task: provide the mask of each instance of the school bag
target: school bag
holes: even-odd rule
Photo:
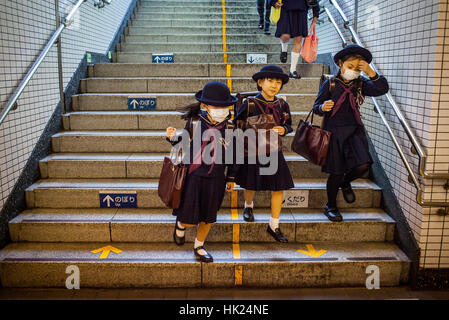
[[[244,140],[244,153],[245,157],[254,157],[265,150],[265,154],[270,154],[273,152],[279,152],[282,147],[282,141],[280,136],[277,137],[277,144],[270,142],[270,129],[278,125],[275,121],[273,114],[267,114],[255,99],[255,95],[260,92],[254,92],[240,93],[235,96],[239,99],[236,105],[239,109],[244,101],[248,101],[247,115],[246,120],[237,120],[237,128],[238,128],[244,131],[251,129],[255,131],[256,137],[255,135],[256,140],[251,143],[249,140],[251,136]],[[284,105],[285,101],[279,97],[282,113],[281,126],[288,118],[288,113],[284,113]],[[260,109],[261,113],[258,115],[249,116],[253,113],[256,106]],[[258,130],[265,130],[265,135],[259,135]]]

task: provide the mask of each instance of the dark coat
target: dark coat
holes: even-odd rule
[[[356,113],[351,107],[348,95],[336,113],[332,116],[332,111],[324,113],[321,109],[324,102],[328,100],[333,100],[336,106],[338,100],[345,91],[343,86],[349,87],[352,84],[358,81],[362,96],[380,96],[386,94],[389,89],[388,83],[385,77],[378,75],[369,79],[361,77],[348,83],[344,82],[339,72],[335,79],[335,87],[331,96],[329,89],[329,79],[322,84],[313,108],[314,112],[320,116],[324,116],[322,128],[331,132],[331,137],[326,164],[321,171],[333,174],[343,174],[356,167],[365,163],[371,164],[374,161],[369,153],[369,147],[363,123],[359,123]],[[352,91],[355,97],[357,95],[357,90],[355,86]]]
[[[217,160],[214,164],[212,170],[210,171],[212,165],[202,162],[200,166],[195,170],[191,173],[194,175],[206,177],[219,177],[223,176],[226,168],[227,168],[226,179],[227,182],[233,182],[238,168],[238,164],[226,164],[225,153],[225,148],[222,144],[218,144],[221,146],[221,155],[222,153],[221,163]],[[205,131],[210,128],[217,127],[228,122],[229,118],[228,118],[221,123],[213,124],[209,121],[206,110],[199,117],[199,121],[198,125],[201,125],[201,138]],[[193,141],[191,141],[189,147],[190,158],[190,162],[193,162],[195,156],[194,152],[196,151],[193,147]],[[178,136],[175,141],[170,141],[167,137],[166,140],[168,141],[174,146],[182,141],[182,136]],[[226,136],[225,130],[228,128],[224,124],[220,130],[221,137],[225,138]],[[189,119],[186,124],[185,129],[188,133],[192,119]],[[210,150],[211,142],[207,144],[206,150]],[[184,163],[189,169],[191,163]],[[228,143],[234,143],[232,141]]]
[[[268,190],[275,191],[286,190],[294,187],[293,180],[281,149],[277,154],[277,163],[278,165],[276,173],[272,175],[260,175],[260,167],[267,167],[271,164],[261,165],[257,160],[255,164],[242,164],[237,168],[239,169],[236,178],[236,183],[240,185],[243,188],[250,190]],[[291,115],[288,103],[284,102],[283,108],[281,110],[280,100],[275,100],[271,103],[275,103],[274,108],[278,111],[280,122],[278,125],[285,127],[285,132],[283,136],[293,131]],[[237,112],[235,119],[235,125],[238,120],[246,120],[248,115],[248,103],[246,100]],[[265,108],[268,101],[266,101],[260,93],[256,97],[263,108]],[[263,112],[255,105],[254,112],[248,116],[260,115]]]

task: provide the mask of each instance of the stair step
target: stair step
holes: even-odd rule
[[[55,179],[70,178],[74,179],[83,178],[99,178],[103,179],[114,178],[135,178],[139,179],[148,178],[159,179],[164,157],[170,155],[168,154],[83,154],[69,154],[51,154],[40,161],[39,165],[42,178],[51,178]],[[284,155],[293,178],[325,178],[327,175],[321,172],[321,167],[312,164],[305,159],[295,154]]]
[[[169,209],[50,209],[44,208],[25,211],[9,222],[10,236],[14,242],[115,242],[172,242],[175,218]],[[382,242],[393,240],[395,221],[380,209],[369,208],[365,209],[345,209],[341,212],[344,219],[342,223],[333,223],[326,218],[320,209],[283,209],[281,213],[280,224],[281,229],[290,242],[331,241],[331,242],[378,241]],[[213,230],[208,236],[207,242],[234,242],[237,234],[240,242],[272,242],[273,238],[267,234],[266,230],[271,214],[269,210],[256,208],[254,211],[255,221],[249,224],[243,220],[243,209],[238,209],[238,218],[233,218],[230,209],[219,211]],[[196,235],[196,228],[188,228],[186,232],[186,242],[193,242]]]
[[[153,12],[149,11],[145,12],[138,10],[135,16],[135,20],[144,19],[150,19],[154,18],[161,19],[183,19],[181,20],[195,19],[199,21],[204,20],[208,20],[212,19],[217,20],[222,20],[223,15],[222,11],[211,12],[185,13],[180,12],[168,13]],[[252,20],[259,22],[259,16],[256,11],[255,13],[226,13],[226,24],[234,20],[248,22]]]
[[[207,248],[214,258],[214,263],[201,263],[196,261],[190,244],[179,247],[172,243],[102,243],[11,243],[0,252],[0,277],[3,287],[65,287],[67,277],[66,268],[71,265],[78,266],[80,273],[80,283],[84,288],[91,287],[231,287],[238,285],[245,287],[314,287],[365,286],[367,276],[366,269],[369,265],[376,265],[380,272],[380,286],[395,286],[407,281],[410,261],[394,244],[373,242],[359,243],[310,243],[318,250],[327,251],[315,259],[296,250],[306,250],[306,244],[296,243],[281,244],[275,243],[240,243],[239,248],[239,258],[231,243],[208,243]],[[99,259],[100,253],[90,251],[110,245],[122,251],[119,253],[111,252],[106,259]]]
[[[174,35],[203,34],[201,35],[218,34],[222,34],[223,29],[221,25],[207,27],[203,26],[192,26],[188,27],[178,26],[171,26],[171,22],[167,25],[151,26],[146,27],[140,26],[134,26],[131,21],[124,34],[128,36],[139,35],[168,35],[166,36]],[[245,34],[257,35],[267,40],[268,40],[274,37],[272,36],[264,35],[262,30],[259,29],[255,23],[254,26],[226,27],[226,33],[227,37],[236,35]],[[276,26],[270,26],[270,30],[273,36],[276,28]]]
[[[206,84],[211,81],[219,81],[227,84],[227,78],[221,77],[192,77],[188,78],[176,77],[149,77],[131,78],[133,77],[121,78],[116,77],[114,78],[88,78],[80,81],[80,93],[145,93],[154,92],[177,93],[181,92],[185,93],[196,92]],[[283,88],[283,93],[317,93],[319,88],[320,78],[316,77],[303,77],[302,79],[289,81]],[[234,92],[239,92],[254,91],[254,83],[251,77],[232,77],[232,87]]]
[[[184,0],[175,0],[170,2],[171,5],[178,6],[221,6],[223,1],[219,0],[196,0],[192,1]],[[232,6],[243,6],[252,7],[256,8],[254,1],[244,1],[230,0],[226,0],[225,7]],[[145,7],[160,6],[168,4],[166,0],[141,0],[139,4],[140,7]]]
[[[185,17],[184,19],[177,17],[173,17],[170,15],[167,17],[160,17],[158,13],[153,17],[138,17],[130,22],[129,26],[156,27],[201,27],[222,27],[223,20],[221,16],[212,18],[207,18],[198,19]],[[245,27],[249,29],[253,29],[257,27],[258,23],[258,14],[250,19],[241,20],[239,19],[232,19],[226,18],[226,28],[241,27]]]
[[[180,64],[176,63],[172,64],[132,63],[99,63],[89,67],[89,77],[99,78],[104,77],[108,78],[113,77],[185,77],[225,77],[227,73],[227,68],[230,68],[231,77],[249,77],[260,70],[265,65],[259,64],[233,63],[228,66],[222,63],[210,64],[192,64],[184,63]],[[297,71],[304,77],[321,77],[324,66],[321,64],[312,63],[314,64],[301,63],[297,65]],[[289,70],[289,65],[281,65],[286,74]],[[251,78],[251,82],[255,85],[255,83]]]
[[[113,193],[137,193],[137,208],[166,208],[157,193],[158,179],[46,179],[38,181],[26,189],[27,208],[100,208],[100,192],[105,191]],[[294,179],[294,188],[289,191],[290,196],[304,196],[304,206],[311,208],[323,208],[326,201],[326,179]],[[357,199],[354,203],[349,204],[344,201],[341,192],[337,198],[337,205],[341,208],[363,208],[380,207],[381,189],[373,182],[363,179],[359,179],[351,184]],[[271,192],[267,191],[256,192],[255,202],[270,207]],[[244,189],[236,187],[238,199],[237,205],[243,208]],[[230,207],[230,192],[224,196],[222,207]]]
[[[182,6],[178,5],[152,6],[142,6],[138,7],[137,13],[142,14],[150,14],[154,13],[173,14],[173,13],[180,14],[191,14],[195,13],[202,14],[222,14],[222,8],[221,4],[219,5],[206,5],[196,6],[192,5]],[[256,6],[250,6],[252,7],[244,6],[226,6],[225,9],[226,15],[239,13],[244,14],[250,14],[252,15],[257,14]]]
[[[122,46],[120,47],[125,49],[126,45],[134,44],[139,45],[146,44],[171,43],[175,44],[180,43],[186,44],[193,43],[199,45],[201,44],[201,48],[204,48],[206,44],[222,45],[223,37],[221,31],[214,34],[172,34],[168,35],[162,34],[158,35],[150,34],[144,34],[141,29],[138,34],[131,34],[125,37],[125,41],[122,41]],[[226,39],[227,46],[241,43],[252,44],[257,47],[257,45],[276,45],[280,48],[279,39],[262,34],[251,35],[245,34],[227,34]]]
[[[223,63],[223,53],[207,52],[170,52],[173,53],[175,64],[180,63]],[[277,51],[271,52],[264,50],[260,52],[254,51],[253,50],[246,52],[227,52],[227,61],[230,63],[246,63],[248,53],[260,53],[267,54],[267,63],[272,64],[282,65],[280,62],[280,45]],[[152,61],[152,53],[146,52],[136,52],[132,53],[128,52],[117,52],[112,54],[113,62],[126,63],[148,63]],[[286,63],[289,65],[291,56],[289,53]]]
[[[95,131],[106,130],[164,130],[169,126],[183,129],[187,121],[181,119],[181,113],[174,111],[119,111],[115,112],[95,111],[96,112],[74,112],[63,115],[64,130],[74,130],[78,131],[85,130]],[[292,127],[295,128],[298,126],[300,119],[305,119],[309,112],[291,112],[292,122]],[[320,125],[322,118],[323,117],[314,117],[314,124]]]
[[[123,111],[128,110],[128,98],[136,95],[131,93],[129,94],[123,94],[109,93],[105,94],[97,93],[86,93],[72,96],[72,108],[76,111]],[[141,97],[155,97],[157,100],[157,105],[156,110],[161,111],[174,111],[186,105],[197,101],[194,97],[195,90],[190,93],[163,93],[137,94]],[[310,111],[316,98],[316,94],[285,94],[283,91],[279,96],[286,98],[292,112],[299,112]],[[197,88],[199,91],[201,88]]]
[[[166,42],[138,43],[132,43],[126,42],[121,44],[120,47],[119,52],[128,53],[163,53],[167,52],[186,53],[195,52],[200,50],[204,53],[223,53],[223,45],[221,42],[211,43],[200,42],[196,43],[192,42],[188,43],[174,42],[170,43]],[[263,53],[280,51],[281,47],[279,43],[265,43],[261,42],[257,43],[248,43],[243,42],[239,43],[227,43],[226,48],[228,53],[240,52],[255,53]]]
[[[128,131],[62,131],[52,136],[52,150],[57,153],[62,152],[72,152],[81,153],[85,152],[89,153],[104,152],[108,153],[121,152],[150,153],[170,152],[172,145],[165,140],[166,136],[165,131],[146,131],[142,130],[136,131],[126,130]],[[292,152],[290,147],[294,136],[294,132],[283,137],[282,148],[283,152]],[[183,127],[178,129],[184,129]]]

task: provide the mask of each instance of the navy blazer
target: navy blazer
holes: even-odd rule
[[[281,123],[277,125],[284,127],[285,131],[282,137],[293,131],[292,124],[292,120],[289,106],[287,102],[285,101],[281,109],[279,98],[271,102],[278,102],[275,106],[280,116]],[[236,128],[237,126],[236,120],[246,120],[248,115],[248,102],[246,99],[237,112],[234,120]],[[260,93],[255,96],[259,101],[263,108],[265,108],[264,102],[270,102],[272,101],[266,101]],[[256,106],[254,106],[254,112],[248,116],[253,116],[261,114],[261,110]],[[286,120],[284,122],[284,114],[288,115]]]
[[[283,5],[281,11],[284,10],[288,11],[292,10],[296,10],[307,11],[311,8],[307,5],[306,0],[282,0]],[[312,7],[314,17],[319,17],[320,7],[318,6],[314,6],[316,7]],[[274,7],[275,3],[279,0],[270,0],[270,4]]]
[[[335,127],[351,125],[358,125],[353,110],[350,105],[349,98],[347,97],[336,114],[331,118],[332,110],[328,112],[323,112],[321,108],[324,102],[328,100],[333,100],[335,104],[336,104],[340,97],[344,92],[342,85],[348,86],[358,79],[352,81],[346,84],[342,79],[339,72],[335,78],[335,87],[331,96],[329,89],[329,80],[326,80],[322,85],[320,89],[313,108],[314,113],[324,117],[323,122],[323,129],[328,130]],[[364,77],[360,77],[361,82],[361,92],[363,96],[372,96],[377,97],[385,94],[389,91],[389,86],[386,78],[377,74],[373,77],[368,79]],[[356,94],[355,89],[352,93]]]
[[[195,170],[192,174],[197,176],[214,177],[222,176],[227,168],[226,179],[227,182],[234,182],[235,176],[239,168],[239,164],[236,164],[235,158],[235,154],[233,154],[233,163],[227,164],[225,162],[225,149],[222,145],[222,156],[221,163],[215,163],[211,172],[209,173],[210,166],[212,165],[202,162],[201,166]],[[204,132],[210,127],[215,127],[226,121],[227,122],[230,117],[226,118],[222,123],[212,124],[208,119],[206,111],[203,111],[199,118],[199,122],[201,129],[201,136],[203,136]],[[177,145],[182,140],[182,136],[175,136],[171,140],[166,137],[166,140],[173,146]],[[190,141],[189,147],[190,161],[193,161],[195,155],[194,154],[193,141]],[[189,131],[190,125],[192,119],[189,119],[186,124],[184,130]],[[225,135],[226,125],[220,131],[221,135],[224,139]],[[233,140],[227,143],[235,144],[235,139],[233,136]],[[183,162],[188,169],[190,163],[187,163]],[[208,144],[211,144],[210,140]]]

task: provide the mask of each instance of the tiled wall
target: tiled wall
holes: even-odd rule
[[[0,209],[4,205],[6,200],[26,163],[28,158],[59,100],[59,91],[56,44],[34,76],[18,101],[19,109],[11,112],[6,119],[0,126]],[[55,23],[55,4],[53,0],[29,0],[25,1],[11,0],[0,0],[0,106],[5,104],[56,28]],[[65,87],[87,51],[105,54],[132,0],[113,0],[111,4],[101,9],[94,7],[92,0],[88,0],[81,7],[69,29],[64,30],[62,37],[63,77]],[[76,1],[72,0],[59,0],[60,15],[65,16]]]
[[[448,80],[449,54],[447,0],[402,0],[392,1],[370,0],[359,0],[357,31],[363,44],[372,52],[377,69],[387,78],[390,84],[390,91],[428,155],[428,171],[449,172],[449,84]],[[363,107],[362,114],[368,132],[374,144],[379,157],[414,235],[421,249],[421,257],[420,266],[428,268],[449,268],[449,216],[440,216],[435,213],[440,208],[423,208],[416,203],[416,191],[413,185],[408,182],[408,174],[378,114],[373,111],[374,106],[371,99],[367,99]],[[379,104],[385,109],[387,118],[416,174],[419,158],[410,151],[411,144],[385,97],[378,99]],[[324,13],[321,17],[325,22],[317,27],[319,42],[319,53],[335,53],[342,48],[340,39]],[[447,192],[443,187],[446,181],[423,181],[424,200],[449,201]],[[338,0],[339,5],[352,24],[355,14],[354,0]],[[349,31],[343,28],[343,21],[329,1],[321,1],[331,12],[349,43],[352,43]],[[446,52],[445,57],[443,51],[444,43]],[[447,62],[442,64],[443,56]]]

